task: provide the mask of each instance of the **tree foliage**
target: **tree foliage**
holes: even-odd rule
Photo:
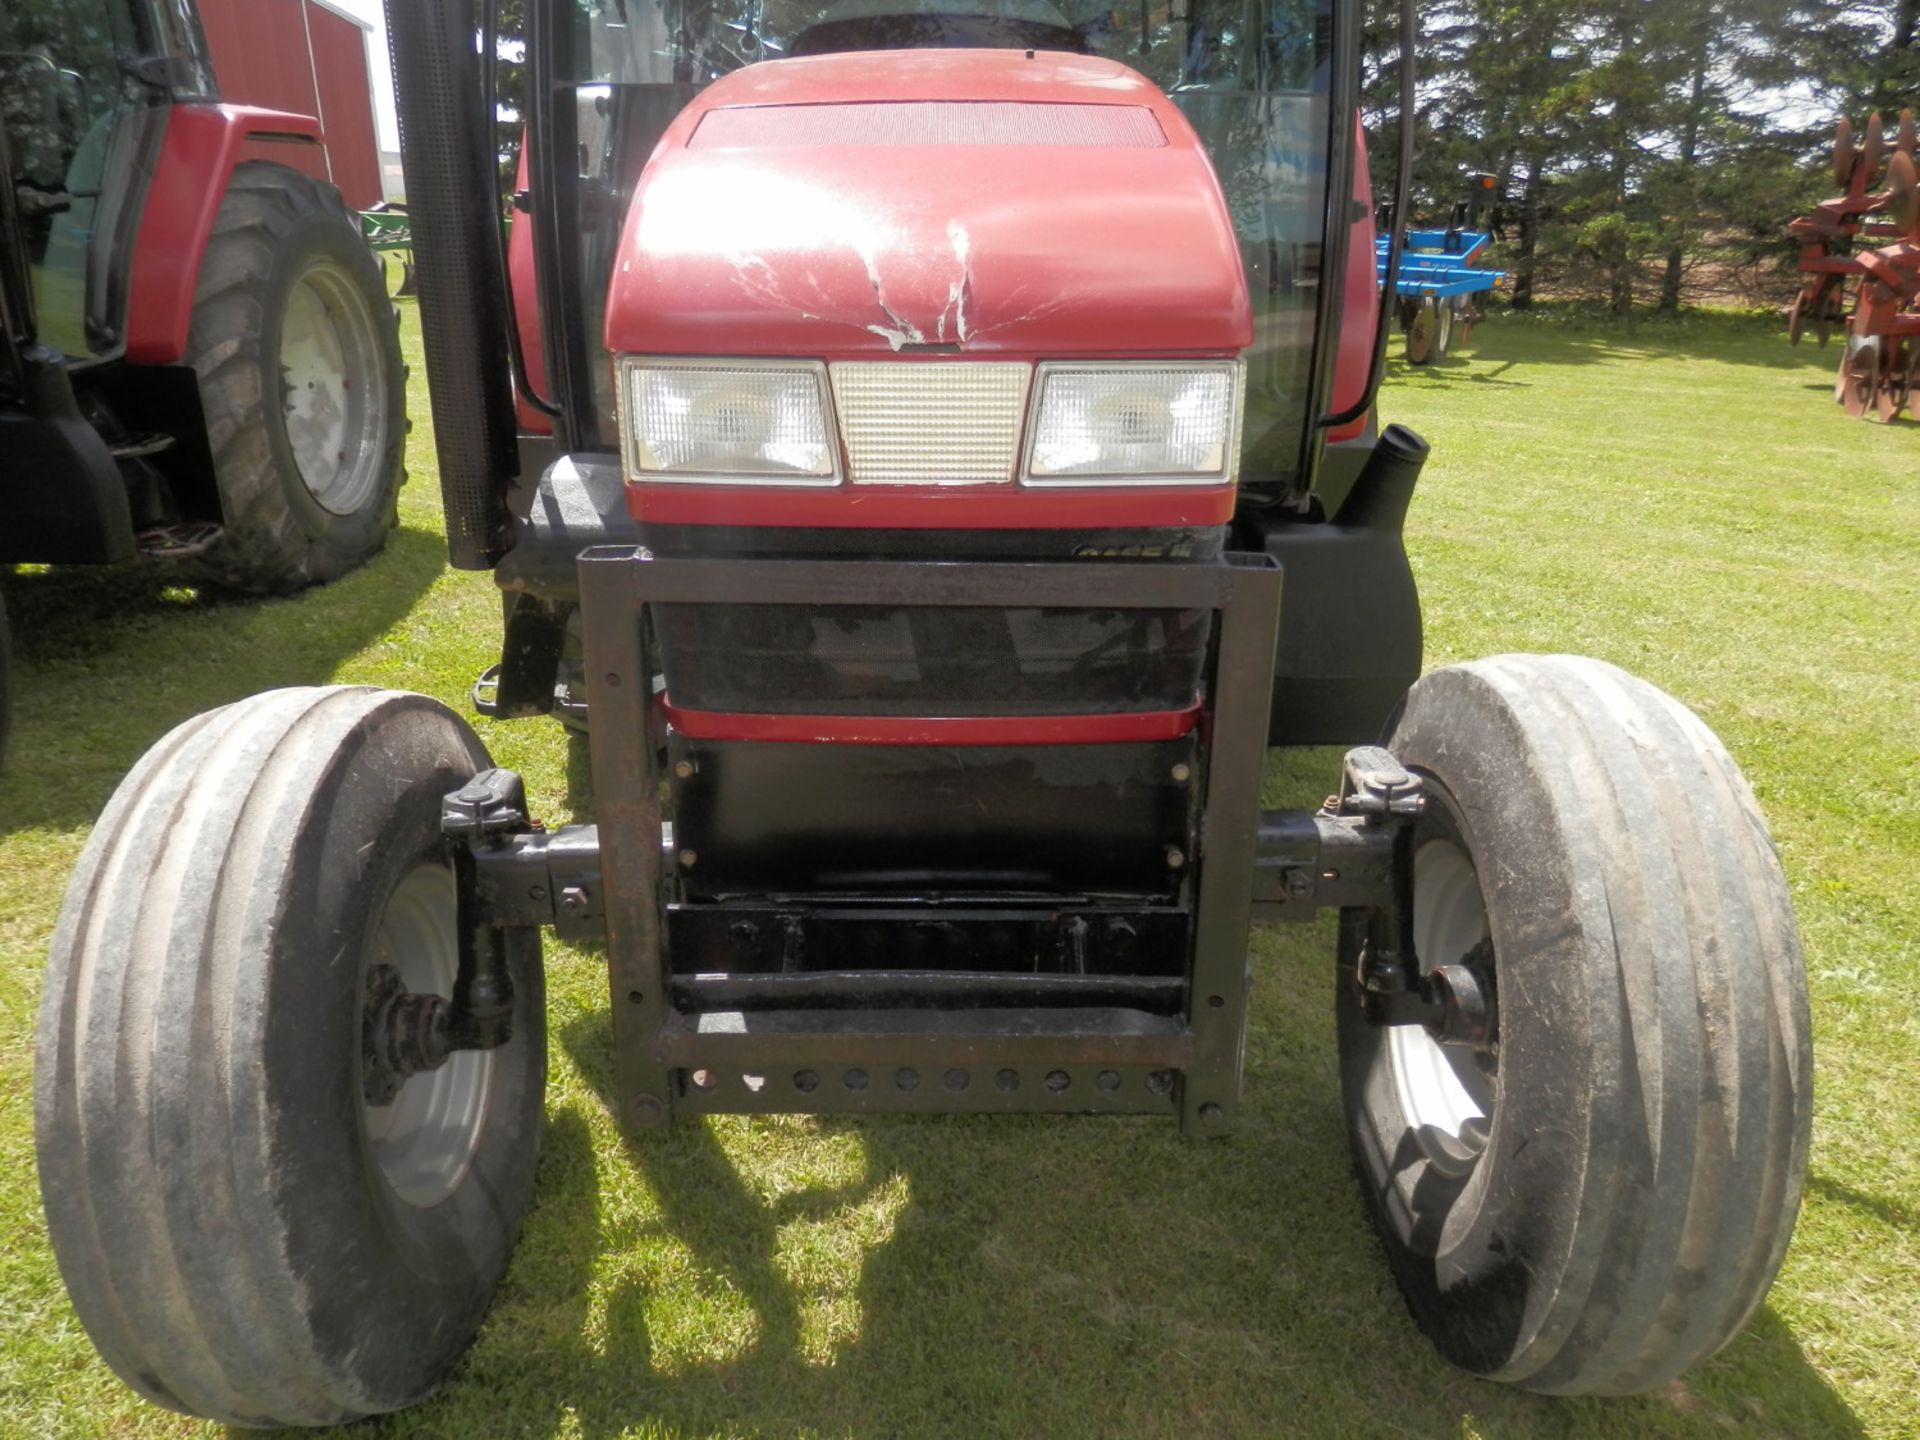
[[[1422,5],[1413,216],[1440,216],[1473,171],[1498,177],[1500,261],[1515,273],[1513,303],[1523,308],[1543,289],[1601,298],[1619,312],[1644,303],[1672,309],[1689,296],[1764,298],[1783,281],[1784,223],[1828,189],[1823,161],[1837,117],[1920,104],[1920,0],[1429,0]],[[1396,0],[1371,0],[1367,46],[1369,115],[1384,164],[1397,97]]]
[[[1442,219],[1472,173],[1497,177],[1496,261],[1513,273],[1513,304],[1524,308],[1542,291],[1600,299],[1621,313],[1646,304],[1670,309],[1689,299],[1773,300],[1792,287],[1785,223],[1831,190],[1827,161],[1835,119],[1920,106],[1920,0],[1419,0],[1417,160],[1409,216]],[[1376,178],[1389,175],[1398,85],[1397,0],[1366,0],[1365,97]],[[519,140],[525,0],[498,0],[502,61],[498,68],[500,156],[509,187]]]

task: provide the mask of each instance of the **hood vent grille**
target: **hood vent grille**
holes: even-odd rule
[[[852,483],[949,485],[1011,482],[1022,429],[1031,367],[1027,362],[835,362],[828,367]]]
[[[721,108],[707,112],[689,143],[688,149],[721,148],[929,146],[1032,146],[1062,148],[1158,148],[1168,141],[1154,113],[1143,106],[1064,103],[912,101]]]

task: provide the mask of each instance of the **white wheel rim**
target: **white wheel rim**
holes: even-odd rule
[[[313,263],[292,286],[282,323],[279,361],[285,430],[302,483],[322,509],[341,516],[359,513],[378,492],[387,439],[381,347],[367,300],[345,271],[328,260]]]
[[[389,1105],[360,1104],[369,1149],[386,1182],[400,1199],[419,1208],[437,1204],[457,1188],[469,1169],[483,1132],[496,1052],[467,1050],[455,1052],[441,1067],[408,1076]],[[407,991],[451,996],[458,969],[457,894],[451,869],[431,861],[414,868],[397,887],[383,912],[366,968],[384,964],[393,967]]]
[[[1463,1153],[1475,1153],[1483,1146],[1496,1099],[1496,1081],[1480,1069],[1474,1052],[1466,1046],[1441,1044],[1420,1024],[1387,1027],[1384,1050],[1401,1111],[1415,1131],[1427,1140],[1443,1140]],[[1414,855],[1413,938],[1423,974],[1438,965],[1453,964],[1489,936],[1486,908],[1471,861],[1459,845],[1448,839],[1429,839]]]

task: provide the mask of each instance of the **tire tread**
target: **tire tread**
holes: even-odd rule
[[[1781,1262],[1796,1218],[1810,1135],[1811,1034],[1802,958],[1783,871],[1753,795],[1725,748],[1681,703],[1614,666],[1584,657],[1505,655],[1437,671],[1415,686],[1402,727],[1415,766],[1430,758],[1446,780],[1446,746],[1464,734],[1513,752],[1504,763],[1524,765],[1547,809],[1538,843],[1562,847],[1579,946],[1568,993],[1580,997],[1587,1072],[1561,1081],[1580,1087],[1581,1161],[1569,1172],[1562,1248],[1529,1279],[1523,1316],[1502,1356],[1481,1359],[1449,1348],[1447,1328],[1464,1320],[1437,1291],[1414,1309],[1441,1348],[1497,1379],[1551,1394],[1620,1394],[1656,1388],[1725,1345],[1759,1304]],[[1497,1110],[1489,1153],[1533,1137],[1503,1134]]]
[[[260,969],[243,963],[264,948],[287,829],[313,796],[316,757],[345,753],[354,733],[399,709],[428,709],[460,724],[435,701],[366,686],[276,690],[186,721],[156,744],[121,785],[94,829],[70,883],[51,951],[39,1025],[35,1104],[42,1196],[63,1278],[87,1331],[110,1366],[147,1400],[182,1412],[244,1425],[329,1424],[392,1408],[387,1398],[367,1395],[309,1327],[305,1286],[282,1252],[273,1199],[277,1161],[259,1100]]]

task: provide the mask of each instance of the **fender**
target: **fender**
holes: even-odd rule
[[[134,246],[127,318],[126,359],[141,364],[174,364],[184,358],[200,264],[231,176],[247,141],[266,141],[318,146],[324,142],[321,127],[314,117],[250,107],[221,104],[177,104],[172,106]]]

